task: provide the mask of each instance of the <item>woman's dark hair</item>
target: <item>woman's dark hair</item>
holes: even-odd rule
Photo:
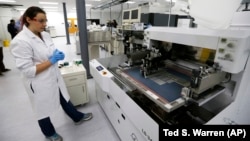
[[[24,25],[26,25],[28,28],[29,24],[26,19],[28,16],[30,19],[34,19],[32,18],[36,17],[37,14],[40,13],[46,14],[46,12],[42,9],[39,7],[34,6],[30,7],[24,12],[22,21]]]

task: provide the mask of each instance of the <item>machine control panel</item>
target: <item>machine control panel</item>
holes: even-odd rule
[[[237,40],[225,38],[221,38],[221,40],[219,42],[218,47],[219,45],[218,52],[218,59],[221,60],[232,62],[234,61],[235,56],[232,54],[235,54],[237,51],[236,44],[237,46]]]
[[[234,73],[237,73],[243,70],[245,62],[247,58],[246,50],[245,46],[247,39],[235,38],[224,37],[220,37],[218,41],[217,53],[216,54],[215,61],[219,63],[222,68],[223,71]]]
[[[97,66],[96,69],[100,72],[101,72],[102,75],[107,75],[107,70],[106,72],[102,66]]]
[[[103,67],[102,66],[98,66],[95,68],[99,71],[102,71],[103,69]]]
[[[93,68],[93,72],[96,72],[95,75],[105,76],[108,77],[112,77],[112,75],[105,67],[100,64],[97,60],[94,59],[90,61],[90,64]]]

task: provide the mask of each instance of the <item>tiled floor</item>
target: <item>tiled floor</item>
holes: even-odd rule
[[[11,68],[11,71],[4,73],[4,76],[0,76],[0,141],[46,141],[46,139],[41,132],[36,119],[33,114],[28,96],[26,93],[20,78],[20,73],[15,67],[14,61],[11,55],[8,47],[4,47],[4,62],[7,68]],[[79,111],[86,112],[93,112],[94,116],[92,120],[86,122],[78,126],[74,125],[72,120],[61,110],[51,118],[52,121],[58,133],[62,135],[65,141],[118,141],[120,140],[109,121],[108,120],[96,100],[95,93],[95,88],[93,79],[88,79],[87,82],[88,89],[88,93],[90,98],[90,102],[80,107],[77,107]],[[70,39],[71,44],[66,46],[66,37],[61,37],[53,38],[56,47],[65,52],[66,56],[64,61],[69,61],[82,58],[78,55],[76,55],[75,43],[74,36],[71,36]]]

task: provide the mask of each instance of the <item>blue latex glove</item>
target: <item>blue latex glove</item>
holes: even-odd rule
[[[54,50],[53,54],[49,59],[49,61],[53,64],[57,63],[59,60],[63,60],[65,56],[64,53],[56,49],[57,50]]]
[[[56,51],[55,49],[52,55],[49,59],[49,60],[51,63],[52,64],[56,64],[54,63],[58,62],[57,56],[58,52],[57,48]]]
[[[59,50],[56,56],[57,59],[59,60],[63,60],[65,57],[64,53],[60,51]]]

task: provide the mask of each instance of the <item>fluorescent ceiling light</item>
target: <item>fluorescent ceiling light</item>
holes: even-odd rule
[[[167,2],[171,2],[171,1],[175,3],[177,1],[175,0],[166,0]]]
[[[4,2],[15,3],[17,1],[13,0],[0,0],[0,2]]]
[[[27,9],[23,8],[15,8],[16,10],[21,11],[25,11]]]
[[[130,1],[125,2],[129,4],[134,4],[136,2]]]
[[[43,2],[39,1],[39,4],[43,4],[54,5],[58,5],[58,3],[56,2]]]

